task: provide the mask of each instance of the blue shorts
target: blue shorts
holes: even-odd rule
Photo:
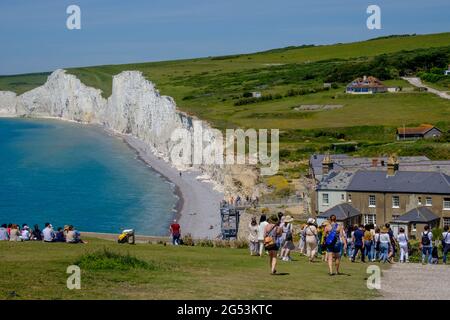
[[[339,242],[337,242],[333,245],[327,246],[327,252],[332,253],[341,253],[342,245],[342,243],[338,241]]]

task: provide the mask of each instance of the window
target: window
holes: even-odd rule
[[[352,203],[350,202],[352,202],[352,198],[351,194],[348,194],[348,202]]]
[[[376,215],[374,214],[365,214],[363,217],[364,222],[365,226],[367,224],[374,224],[375,226],[376,222]]]
[[[323,205],[329,205],[329,195],[325,193],[323,194],[322,195],[322,201]]]
[[[422,205],[422,198],[420,197],[418,197],[418,205]]]
[[[430,197],[426,197],[426,206],[432,206],[432,198]]]
[[[341,200],[344,201],[345,199],[345,195],[343,194],[341,194]]]
[[[392,219],[395,220],[399,218],[401,216],[399,215],[392,215]]]
[[[444,218],[443,219],[443,227],[448,226],[450,227],[450,218],[446,217]]]
[[[369,207],[376,207],[376,200],[375,195],[369,195]]]
[[[450,210],[450,198],[444,198],[443,203],[443,209],[446,210]]]
[[[400,201],[399,196],[393,196],[392,199],[392,208],[399,208],[400,206]]]
[[[412,232],[416,232],[417,231],[416,224],[413,224],[412,227]]]

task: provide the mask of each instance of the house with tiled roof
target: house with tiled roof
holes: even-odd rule
[[[387,92],[388,88],[378,79],[372,76],[366,76],[355,79],[347,85],[346,89],[346,93],[351,94],[370,94]]]
[[[397,128],[396,134],[397,136],[397,140],[418,139],[434,138],[442,136],[442,131],[436,127],[430,124],[422,124],[417,127],[403,127]]]
[[[332,171],[325,175],[316,188],[316,218],[325,218],[332,213],[341,212],[343,224],[351,224],[358,223],[367,224],[372,223],[378,226],[391,223],[395,233],[402,225],[411,237],[416,237],[423,231],[423,227],[428,224],[432,227],[450,225],[450,176],[440,171],[402,171],[397,157],[390,157],[387,162],[387,170],[378,170],[362,169],[354,171],[344,170],[337,172]]]

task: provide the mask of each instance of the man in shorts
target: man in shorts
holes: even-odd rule
[[[336,222],[336,216],[331,214],[330,219],[330,224],[327,224],[324,231],[325,233],[325,243],[329,243],[326,246],[328,262],[329,272],[330,276],[334,275],[333,270],[333,261],[335,262],[336,274],[340,274],[339,270],[341,257],[342,245],[344,248],[344,253],[347,249],[347,245],[345,233],[343,227]],[[327,241],[327,237],[332,236],[334,235],[335,239],[332,241]]]

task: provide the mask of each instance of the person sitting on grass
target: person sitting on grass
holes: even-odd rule
[[[49,222],[45,223],[45,227],[43,231],[42,230],[43,237],[43,241],[46,242],[54,242],[55,234],[54,229],[53,231],[53,227]]]
[[[0,228],[0,241],[8,241],[9,239],[9,235],[7,230],[7,226],[6,224],[2,224]]]
[[[68,227],[68,231],[66,233],[66,243],[70,243],[74,244],[79,243],[88,243],[81,239],[81,235],[79,231],[75,229],[73,225],[69,225]]]
[[[63,229],[64,228],[59,227],[57,230],[55,237],[55,242],[63,242],[67,241],[65,239],[65,235]]]
[[[9,240],[12,241],[16,242],[17,241],[21,241],[19,229],[18,225],[14,224],[12,224],[10,228]]]
[[[33,226],[35,227],[34,228],[32,232],[32,238],[31,238],[32,240],[41,241],[42,239],[42,232],[39,228],[39,225],[37,224]]]
[[[29,228],[27,224],[23,224],[22,226],[21,235],[20,237],[22,241],[28,241],[30,240],[32,235]]]

